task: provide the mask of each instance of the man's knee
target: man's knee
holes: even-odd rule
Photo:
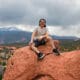
[[[58,48],[60,47],[60,41],[58,40],[54,40],[55,47]]]
[[[35,44],[33,43],[30,45],[29,45],[32,50],[35,46]]]
[[[47,39],[48,40],[52,40],[52,37],[48,36]]]

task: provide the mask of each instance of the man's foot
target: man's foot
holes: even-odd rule
[[[56,53],[57,56],[61,55],[60,54],[58,50],[57,49],[53,49],[53,52]]]
[[[45,55],[41,52],[37,54],[39,60],[43,59]]]

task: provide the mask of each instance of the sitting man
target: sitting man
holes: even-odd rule
[[[47,42],[50,41],[50,43],[53,49],[52,52],[54,52],[58,55],[60,55],[59,51],[56,49],[54,42],[50,36],[49,37],[48,29],[46,27],[46,20],[44,19],[40,19],[39,23],[39,27],[38,27],[33,31],[31,39],[29,44],[32,50],[33,50],[37,53],[38,59],[43,59],[45,55],[37,49],[38,46],[43,45]]]

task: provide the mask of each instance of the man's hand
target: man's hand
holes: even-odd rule
[[[45,38],[45,36],[41,36],[37,39],[39,40],[43,40],[41,39]]]
[[[29,44],[30,45],[34,42],[32,41],[30,41]]]

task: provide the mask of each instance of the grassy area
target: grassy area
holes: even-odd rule
[[[80,48],[80,40],[76,41],[72,40],[61,40],[61,42],[60,40],[61,44],[60,47],[61,45],[61,50],[62,52],[67,51],[79,50]]]
[[[62,52],[66,51],[70,51],[78,49],[80,49],[80,40],[75,41],[73,40],[60,40],[60,48]],[[13,46],[17,48],[23,47],[28,45],[29,42],[25,42],[27,43],[17,43],[7,44],[1,45],[4,46]]]
[[[0,80],[2,80],[2,75],[0,75]]]
[[[2,46],[6,47],[4,46],[10,46],[8,47],[13,46],[17,48],[18,48],[28,45],[28,42],[23,42],[25,43],[17,43],[5,44],[0,45]]]

